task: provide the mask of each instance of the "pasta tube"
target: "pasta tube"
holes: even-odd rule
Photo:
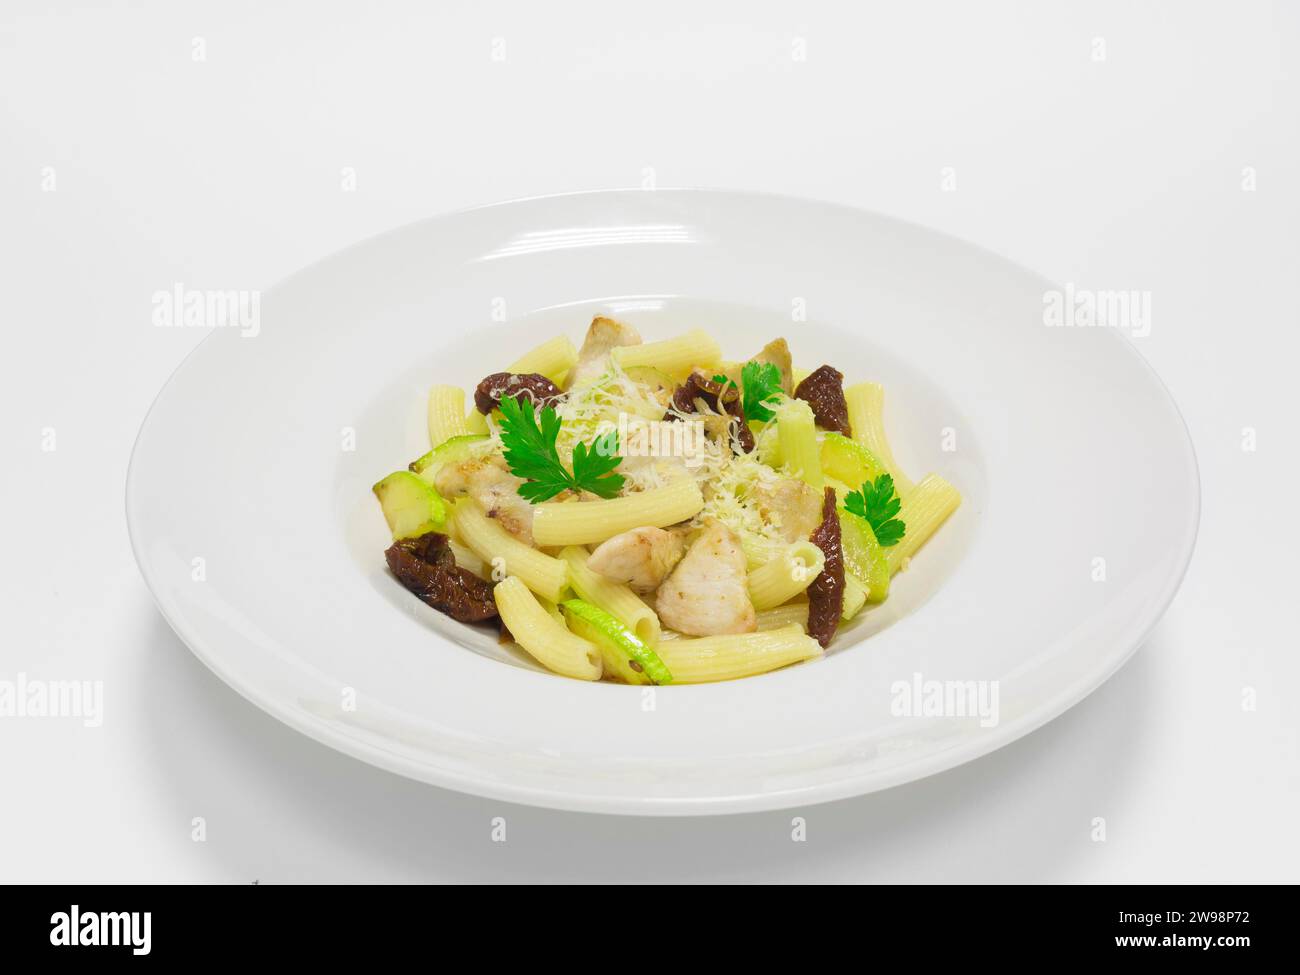
[[[449,537],[448,545],[454,557],[457,566],[466,570],[484,580],[489,580],[492,568],[480,558],[477,554],[455,538]]]
[[[957,508],[961,502],[961,495],[954,487],[937,474],[929,474],[919,482],[909,494],[902,498],[901,509],[897,517],[904,521],[906,527],[904,537],[895,545],[886,549],[888,562],[891,572],[898,572],[904,564]]]
[[[868,449],[885,467],[891,475],[900,499],[913,489],[913,482],[902,472],[893,456],[883,423],[883,410],[884,388],[878,383],[859,383],[844,390],[853,439]]]
[[[519,374],[539,373],[561,387],[578,358],[578,353],[570,339],[564,335],[560,335],[542,344],[526,353],[509,366],[507,372]]]
[[[777,607],[804,591],[821,572],[824,564],[824,555],[817,546],[807,541],[792,544],[778,552],[776,556],[747,575],[749,595],[756,611],[760,611]]]
[[[672,682],[672,675],[652,648],[647,646],[617,618],[583,599],[568,599],[563,604],[564,617],[570,631],[594,643],[601,653],[606,675],[616,677],[629,684],[666,684]]]
[[[697,329],[672,339],[636,345],[617,347],[611,351],[612,360],[624,369],[640,366],[651,366],[673,375],[679,375],[687,372],[695,366],[712,367],[721,362],[721,350],[715,339],[706,332]]]
[[[842,608],[841,619],[845,621],[850,620],[859,613],[867,601],[868,593],[867,588],[851,574],[846,571],[845,578],[845,589]]]
[[[842,507],[848,494],[855,490],[859,490],[859,488],[851,488],[846,484],[828,475],[824,475],[824,486],[829,486],[835,491],[838,505]]]
[[[799,600],[786,603],[771,609],[761,611],[756,614],[758,631],[772,630],[788,626],[792,624],[797,625],[806,632],[808,613],[808,603],[804,600]]]
[[[687,477],[679,477],[669,485],[617,498],[586,501],[546,502],[535,506],[532,532],[538,546],[584,545],[598,543],[630,529],[647,526],[662,527],[691,518],[703,508],[704,500],[696,481]]]
[[[596,645],[573,634],[544,607],[520,578],[510,575],[494,587],[493,596],[501,619],[517,643],[548,669],[565,676],[592,681],[599,679],[603,671],[600,652]]]
[[[435,385],[430,390],[428,400],[428,427],[431,446],[435,448],[439,446],[451,437],[462,436],[470,432],[466,423],[465,391],[457,386]]]
[[[820,447],[816,437],[815,418],[811,407],[806,402],[796,399],[786,399],[775,409],[779,449],[782,462],[789,474],[800,479],[819,491],[825,485],[820,460]]]
[[[657,614],[628,586],[605,578],[587,567],[588,552],[579,546],[569,546],[561,551],[560,558],[567,564],[569,585],[580,598],[612,615],[629,628],[642,643],[652,648],[658,644],[662,631]]]
[[[497,522],[488,518],[470,499],[462,499],[455,504],[452,515],[456,530],[464,544],[489,566],[494,574],[505,573],[516,577],[539,596],[553,603],[560,601],[568,585],[568,573],[566,564],[535,549],[506,532]]]
[[[729,680],[767,672],[794,663],[820,657],[823,652],[817,641],[806,635],[797,624],[792,623],[782,628],[745,634],[679,639],[663,641],[655,650],[673,674],[673,683],[680,684]]]

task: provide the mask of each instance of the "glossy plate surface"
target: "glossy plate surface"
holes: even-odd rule
[[[931,774],[986,753],[1032,730],[1084,697],[1128,659],[1169,603],[1190,559],[1198,521],[1199,485],[1191,443],[1173,401],[1126,337],[1109,328],[1046,327],[1043,278],[967,244],[868,212],[796,199],[726,192],[657,190],[576,194],[485,207],[426,220],[362,243],[296,274],[262,296],[258,334],[219,328],[184,362],[160,394],[141,429],[127,479],[127,517],[136,558],[162,612],[187,645],[234,689],[296,729],[370,763],[442,786],[514,801],[589,811],[694,814],[779,808],[860,794]],[[898,462],[914,477],[937,470],[963,491],[963,507],[896,581],[891,598],[838,640],[824,660],[744,681],[653,690],[577,682],[544,673],[488,636],[458,625],[412,599],[387,573],[382,556],[388,535],[369,485],[428,449],[424,397],[435,381],[468,387],[558,331],[578,341],[599,310],[636,324],[648,341],[697,326],[713,331],[728,358],[747,358],[773,336],[786,335],[802,367],[833,363],[849,380],[885,383],[887,423]],[[981,681],[986,706],[996,685],[997,717],[903,714],[911,689],[926,682]]]

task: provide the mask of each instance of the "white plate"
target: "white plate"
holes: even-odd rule
[[[183,363],[158,397],[141,430],[128,475],[127,514],[135,556],[164,616],[197,655],[236,690],[292,727],[365,761],[438,785],[520,802],[590,811],[687,814],[769,809],[852,796],[928,775],[982,755],[1038,727],[1098,687],[1137,647],[1171,600],[1193,551],[1200,492],[1191,442],[1173,402],[1128,340],[1109,328],[1046,328],[1043,279],[969,245],[889,219],[841,206],[746,193],[662,191],[577,194],[510,203],[441,216],[369,240],[296,274],[263,296],[258,336],[218,329]],[[642,689],[556,678],[412,599],[385,571],[387,534],[369,485],[427,449],[424,396],[434,381],[469,386],[559,330],[578,340],[596,309],[633,322],[651,339],[697,324],[714,332],[728,357],[743,358],[783,333],[803,366],[832,362],[852,381],[884,382],[889,430],[900,463],[913,477],[936,470],[962,489],[966,502],[864,624],[846,633],[823,661],[727,684]],[[897,685],[918,675],[925,681],[998,681],[999,719],[899,716]]]

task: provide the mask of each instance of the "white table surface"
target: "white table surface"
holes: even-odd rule
[[[1298,270],[1300,266],[1300,6],[1280,3],[855,4],[851,15],[828,4],[436,4],[251,3],[92,5],[0,3],[0,258],[5,303],[0,405],[4,449],[0,677],[103,680],[105,722],[0,717],[2,881],[124,882],[461,881],[1294,881],[1300,878],[1300,640],[1296,635]],[[981,761],[886,793],[801,810],[697,820],[635,820],[537,810],[454,794],[386,774],[306,740],[244,702],[192,657],[156,612],[128,551],[122,480],[135,432],[155,393],[203,331],[152,327],[151,294],[173,287],[256,290],[355,240],[446,209],[536,194],[642,184],[651,171],[656,184],[757,189],[836,200],[932,225],[1079,287],[1150,291],[1153,330],[1136,342],[1178,400],[1196,443],[1204,487],[1199,548],[1179,596],[1145,648],[1103,688],[1052,724]],[[1080,478],[1124,478],[1101,458],[1080,458]],[[791,841],[792,816],[807,820],[807,841]],[[507,842],[491,842],[491,820],[506,818]],[[343,167],[355,169],[356,191],[341,191]],[[192,840],[193,817],[206,820],[206,841]],[[1241,449],[1245,427],[1256,430],[1257,450]],[[1095,817],[1106,819],[1106,841],[1093,841]]]

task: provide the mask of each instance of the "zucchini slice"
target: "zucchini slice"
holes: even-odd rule
[[[867,587],[867,601],[878,604],[888,596],[891,574],[886,551],[878,542],[870,526],[864,519],[840,509],[841,542],[846,570]]]
[[[889,471],[868,448],[838,433],[827,433],[823,438],[820,457],[821,465],[824,474],[849,486],[853,490],[860,490],[862,484],[868,481],[873,483],[878,476]]]
[[[438,470],[448,463],[457,463],[469,456],[472,446],[488,439],[486,434],[468,434],[451,437],[410,464],[409,471],[417,475],[426,482],[432,485]]]
[[[431,485],[409,471],[398,471],[389,475],[372,487],[380,503],[394,540],[419,536],[432,531],[442,531],[446,524],[447,506]]]
[[[592,642],[599,648],[607,670],[628,684],[666,684],[672,681],[672,675],[660,657],[616,617],[591,603],[576,598],[564,601],[560,604],[571,632]]]

